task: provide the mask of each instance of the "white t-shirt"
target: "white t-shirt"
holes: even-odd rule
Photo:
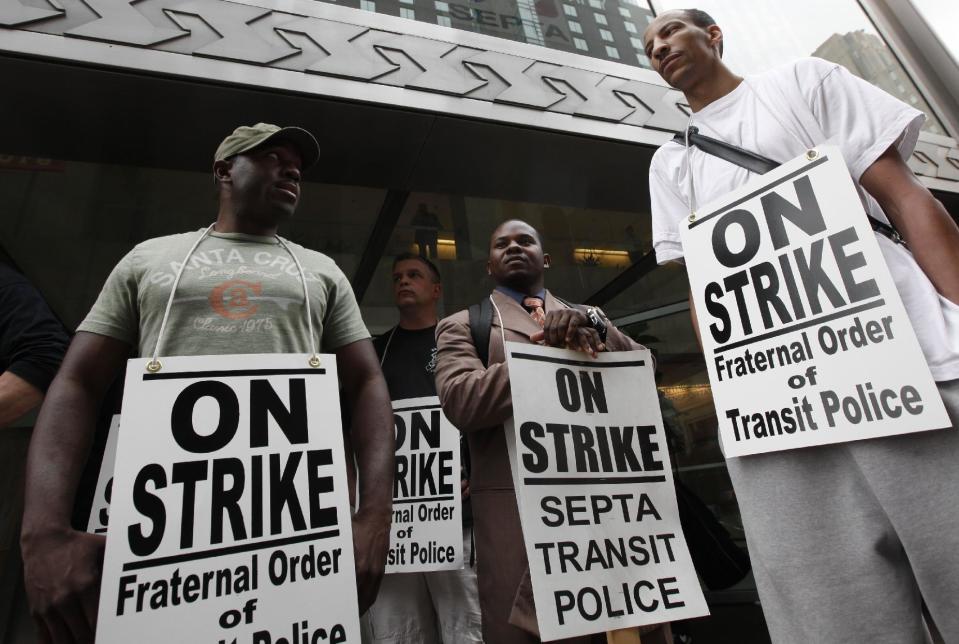
[[[784,163],[812,147],[826,142],[839,146],[870,217],[889,222],[877,202],[858,185],[863,172],[894,143],[904,159],[912,154],[925,115],[835,64],[818,58],[807,58],[756,76],[747,77],[734,91],[693,114],[692,123],[704,134]],[[898,289],[934,378],[939,382],[959,378],[959,307],[939,295],[907,249],[878,234],[878,243]],[[672,140],[656,151],[649,170],[653,244],[659,264],[682,260],[683,252],[677,224],[695,208],[689,202],[689,180],[685,161],[686,149]],[[743,168],[694,147],[690,151],[695,207],[706,205],[748,181],[752,174]]]

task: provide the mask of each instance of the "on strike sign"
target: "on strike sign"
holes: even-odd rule
[[[95,534],[106,534],[108,529],[110,502],[113,486],[113,474],[120,419],[120,413],[112,416],[97,482],[95,495],[93,501],[87,527],[87,532]]]
[[[97,641],[111,643],[151,643],[184,642],[266,644],[360,642],[351,529],[334,356],[323,356],[323,368],[307,368],[304,356],[272,354],[166,358],[162,372],[145,373],[143,359],[130,361],[126,377],[99,611]]]
[[[437,396],[393,401],[396,442],[396,466],[394,479],[393,512],[390,547],[386,569],[387,573],[422,572],[463,568],[461,511],[459,431],[444,416]]]
[[[507,437],[540,632],[544,641],[705,615],[709,613],[680,526],[676,497],[649,350],[600,354],[595,360],[573,351],[507,342],[506,348],[514,415]]]
[[[681,227],[685,258],[726,456],[736,456],[942,428],[950,425],[940,397],[838,147],[821,146],[812,160],[804,155],[752,181],[701,211],[705,214]]]

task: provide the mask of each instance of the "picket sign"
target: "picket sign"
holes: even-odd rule
[[[87,526],[87,532],[93,534],[106,534],[108,527],[110,500],[113,488],[113,475],[120,418],[120,414],[114,414],[111,419],[102,459],[99,473]]]
[[[130,361],[126,377],[118,443],[96,641],[106,644],[188,642],[274,644],[298,642],[360,642],[351,527],[335,356],[321,356],[322,367],[309,367],[304,355],[265,354],[164,358],[162,370],[146,372],[143,359]]]
[[[638,626],[708,615],[708,611],[681,529],[673,479],[649,350],[601,353],[596,359],[579,352],[518,343],[505,343],[514,415],[505,428],[541,639],[550,640],[606,632],[619,639]]]
[[[951,425],[895,285],[839,149],[826,144],[752,180],[691,216],[680,227],[686,262],[725,456],[738,456],[944,428]]]
[[[438,396],[393,401],[394,423],[396,438],[396,466],[393,489],[393,517],[386,574],[461,569],[463,565],[463,545],[459,433],[442,411]]]

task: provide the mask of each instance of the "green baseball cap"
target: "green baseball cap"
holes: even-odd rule
[[[289,141],[294,144],[299,151],[302,158],[304,170],[313,165],[318,159],[320,155],[320,149],[317,141],[307,130],[297,127],[280,127],[276,125],[264,123],[258,123],[252,126],[241,126],[237,128],[221,142],[216,151],[214,161],[221,161],[277,140]]]

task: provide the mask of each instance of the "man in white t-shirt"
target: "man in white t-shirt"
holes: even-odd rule
[[[926,642],[921,607],[924,600],[946,642],[959,642],[959,613],[953,609],[959,589],[959,432],[952,429],[729,459],[727,463],[741,509],[756,580],[771,636],[775,642],[894,642],[898,644]],[[722,62],[722,31],[708,15],[696,9],[663,13],[648,26],[643,39],[653,67],[670,85],[682,91],[693,112],[690,122],[704,134],[782,163],[825,141],[839,146],[869,214],[883,223],[891,221],[913,251],[880,234],[878,240],[954,425],[959,421],[959,229],[939,202],[917,180],[905,163],[915,144],[924,115],[833,63],[811,57],[745,80],[731,72]],[[658,262],[683,261],[678,225],[692,211],[745,183],[752,176],[747,170],[694,147],[689,150],[672,140],[655,153],[650,170],[653,242]]]

